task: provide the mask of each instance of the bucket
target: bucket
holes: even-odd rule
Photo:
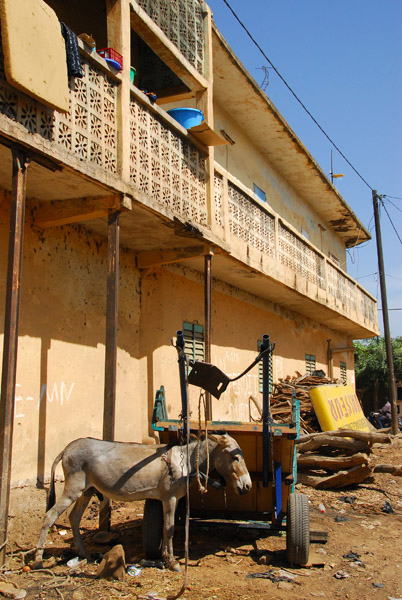
[[[170,115],[184,127],[188,129],[195,126],[200,124],[204,118],[202,111],[192,108],[183,107],[181,108],[174,108],[167,111]]]
[[[130,83],[133,84],[134,82],[134,78],[136,74],[136,69],[134,67],[130,67]]]

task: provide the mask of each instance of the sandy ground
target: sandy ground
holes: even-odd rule
[[[218,526],[208,527],[190,522],[188,582],[183,596],[188,600],[278,599],[345,598],[360,600],[402,599],[402,478],[379,473],[372,481],[341,491],[318,491],[299,485],[297,491],[305,493],[310,501],[311,529],[328,532],[328,542],[311,544],[310,565],[300,568],[290,568],[286,561],[286,539],[284,534],[259,537],[255,530],[240,530],[236,527]],[[46,491],[31,487],[14,488],[11,494],[7,561],[0,578],[25,591],[27,599],[98,600],[105,598],[139,598],[154,593],[157,599],[178,593],[184,582],[185,573],[176,573],[155,568],[143,568],[138,576],[126,575],[123,581],[110,581],[95,578],[97,564],[85,564],[76,570],[70,569],[64,560],[76,555],[71,549],[72,539],[67,515],[63,514],[49,533],[43,571],[22,571],[31,556],[25,553],[36,545],[44,513]],[[119,504],[113,503],[112,530],[116,535],[115,543],[123,544],[127,564],[138,564],[143,557],[142,542],[142,523],[143,503]],[[81,525],[87,549],[104,554],[112,546],[96,544],[93,539],[98,527],[98,501],[94,499],[84,515]],[[390,445],[376,446],[375,456],[379,463],[402,464],[402,435]],[[184,556],[184,527],[176,527],[174,551],[180,561]],[[383,510],[387,501],[395,512],[389,514]],[[319,503],[325,504],[325,513],[320,512]],[[249,577],[258,574],[265,577]]]

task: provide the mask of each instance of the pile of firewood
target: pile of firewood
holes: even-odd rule
[[[375,432],[366,432],[342,429],[336,431],[316,433],[303,435],[296,441],[298,482],[317,489],[337,489],[362,482],[372,477],[374,473],[391,473],[395,476],[402,476],[402,465],[397,466],[380,464],[375,464],[372,447],[374,443],[391,443],[391,436],[387,433]]]
[[[288,376],[273,385],[274,390],[270,397],[270,409],[272,417],[276,422],[285,423],[291,421],[292,409],[292,398],[294,390],[296,391],[296,396],[300,403],[300,421],[301,429],[309,433],[318,432],[320,429],[314,409],[309,394],[309,390],[320,385],[341,383],[336,379],[328,378],[324,376],[312,375],[303,375],[305,376],[292,377]]]
[[[402,466],[376,464],[373,452],[373,443],[391,443],[391,436],[383,432],[368,432],[349,430],[341,430],[326,432],[321,431],[309,394],[310,389],[324,384],[342,384],[339,380],[328,378],[323,373],[293,377],[288,376],[275,383],[273,392],[270,396],[270,414],[275,422],[288,423],[292,421],[292,400],[294,391],[300,403],[300,423],[302,435],[296,441],[298,482],[319,489],[337,489],[368,480],[376,473],[391,473],[395,476],[402,476]],[[254,398],[250,396],[260,414],[258,420],[262,420],[262,409]]]

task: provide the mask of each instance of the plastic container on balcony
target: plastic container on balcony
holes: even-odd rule
[[[130,83],[132,84],[134,83],[134,79],[136,74],[136,69],[134,67],[130,67]]]
[[[204,117],[202,111],[192,108],[182,107],[180,108],[174,108],[167,111],[170,115],[184,127],[187,129],[199,125],[203,121]]]
[[[117,70],[123,70],[123,59],[122,55],[112,48],[106,48],[100,49],[96,52],[105,59],[107,63]]]

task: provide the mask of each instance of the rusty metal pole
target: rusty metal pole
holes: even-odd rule
[[[211,309],[212,287],[212,257],[210,253],[204,257],[204,309],[205,331],[205,335],[204,339],[205,345],[205,363],[211,363],[211,338],[212,326]],[[206,421],[212,421],[212,409],[211,394],[206,391]]]
[[[115,414],[116,392],[118,314],[119,253],[119,212],[116,211],[108,215],[108,243],[106,320],[105,368],[104,393],[103,439],[113,441],[115,434]],[[103,504],[100,512],[99,521],[99,528],[102,530],[110,530],[111,509],[109,500]]]
[[[396,392],[392,344],[390,332],[387,297],[385,275],[382,242],[382,237],[380,224],[379,203],[379,197],[376,190],[372,191],[377,248],[382,307],[384,330],[384,335],[386,351],[388,374],[389,396],[392,413],[392,432],[395,436],[399,431],[398,424]]]
[[[26,154],[14,146],[12,152],[13,163],[12,178],[12,192],[10,216],[8,263],[5,314],[3,354],[0,409],[0,566],[5,564],[11,473],[11,468],[15,403],[15,394],[18,336],[18,329],[21,283],[21,269],[23,254],[23,243],[26,185],[26,174],[28,162]]]

